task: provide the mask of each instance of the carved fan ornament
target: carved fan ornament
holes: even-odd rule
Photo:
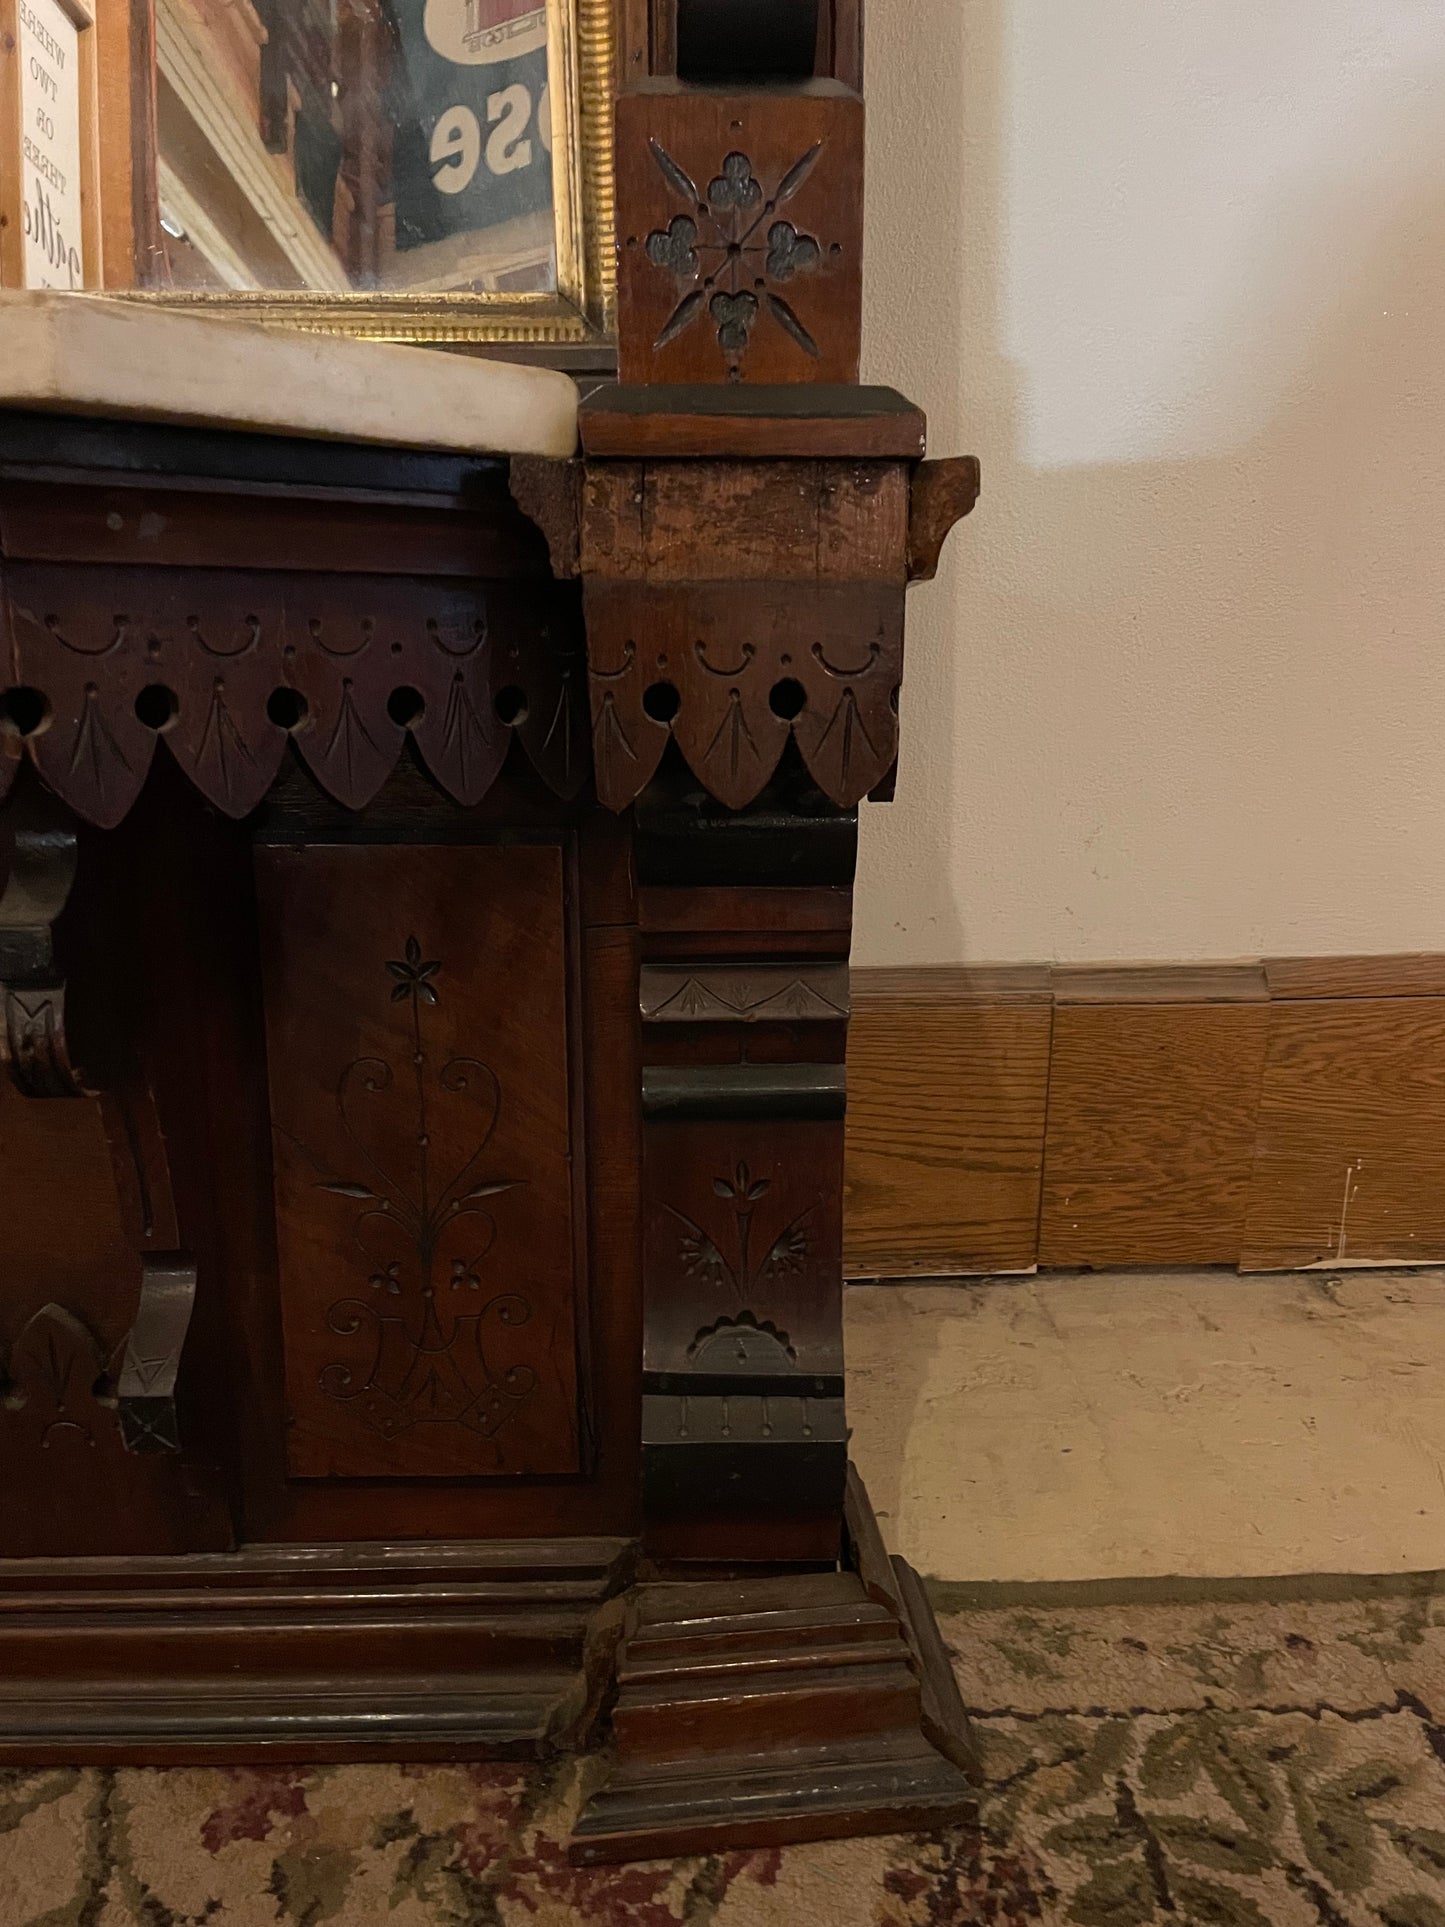
[[[646,255],[655,268],[671,275],[683,292],[653,343],[657,350],[704,321],[713,328],[731,380],[741,380],[742,365],[758,322],[765,318],[781,330],[808,358],[821,359],[818,343],[781,289],[798,277],[813,274],[824,261],[824,245],[776,212],[796,195],[817,163],[824,143],[816,141],[782,174],[771,194],[765,192],[747,153],[728,152],[703,195],[686,171],[654,136],[647,144],[656,166],[685,209],[646,237]],[[827,251],[835,256],[840,250],[835,242]]]
[[[409,935],[400,957],[386,961],[391,1003],[409,1005],[410,1060],[401,1074],[384,1058],[363,1055],[345,1066],[335,1086],[335,1106],[344,1135],[356,1154],[355,1176],[332,1173],[306,1146],[299,1147],[318,1174],[316,1188],[361,1205],[350,1227],[371,1297],[339,1299],[326,1314],[327,1328],[338,1336],[365,1340],[371,1355],[363,1367],[338,1360],[320,1371],[319,1387],[330,1398],[353,1404],[364,1427],[388,1439],[421,1424],[458,1425],[490,1439],[537,1388],[537,1375],[526,1365],[494,1366],[482,1328],[524,1325],[533,1315],[529,1301],[517,1292],[501,1291],[458,1311],[452,1293],[482,1294],[482,1268],[498,1237],[496,1219],[484,1203],[527,1181],[483,1172],[483,1158],[496,1129],[502,1098],[495,1074],[477,1059],[458,1054],[434,1070],[422,1013],[440,1003],[441,959],[427,958],[417,937]],[[406,1172],[387,1167],[368,1123],[367,1098],[389,1098],[399,1083],[411,1084],[415,1123],[413,1166]],[[451,1174],[433,1168],[432,1112],[441,1102],[456,1102],[472,1112],[471,1150]]]
[[[98,568],[15,563],[3,572],[13,651],[0,772],[2,792],[23,749],[49,785],[83,819],[102,828],[119,824],[139,795],[160,740],[206,799],[228,816],[243,818],[266,796],[290,743],[322,788],[347,808],[364,809],[390,775],[409,735],[434,779],[461,805],[477,804],[496,780],[516,734],[545,782],[564,798],[576,795],[587,779],[583,644],[570,616],[535,582],[440,585],[435,580]]]

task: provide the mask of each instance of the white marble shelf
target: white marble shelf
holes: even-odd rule
[[[82,295],[0,291],[0,406],[84,416],[110,416],[469,453],[570,456],[576,447],[576,384],[559,372],[380,343],[268,328],[237,321]]]

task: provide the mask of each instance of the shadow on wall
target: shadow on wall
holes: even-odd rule
[[[979,452],[985,480],[981,506],[950,542],[938,584],[913,592],[898,802],[866,813],[856,956],[860,963],[1173,958],[1445,947],[1445,544],[1445,27],[1408,0],[1387,0],[1344,79],[1299,53],[1305,104],[1267,93],[1220,113],[1220,140],[1258,139],[1259,153],[1236,166],[1223,146],[1218,194],[1188,173],[1178,215],[1199,215],[1198,249],[1160,238],[1160,270],[1178,284],[1150,285],[1148,257],[1108,288],[1121,246],[1160,236],[1171,190],[1166,112],[1139,128],[1153,149],[1116,166],[1127,125],[1087,178],[1101,104],[1051,133],[1039,100],[1070,83],[1063,29],[1055,45],[1039,18],[1064,20],[1063,3],[1023,0],[872,0],[869,50],[870,179],[865,378],[895,382],[929,410],[933,453]],[[1098,262],[1064,227],[1050,196],[1102,210]],[[1117,111],[1142,99],[1138,59],[1174,59],[1157,32],[1117,56],[1135,71]],[[1196,76],[1210,101],[1248,92],[1246,45],[1237,71]],[[1152,0],[1107,0],[1098,32],[1122,36]],[[1138,396],[1130,388],[1118,332],[1138,346]],[[1289,15],[1302,51],[1316,13],[1303,3]],[[1121,396],[1117,411],[1087,391],[1094,380]],[[1082,461],[1093,440],[1118,458]],[[1193,139],[1205,108],[1187,97]],[[1324,0],[1337,31],[1349,8]],[[1274,49],[1286,80],[1294,54]]]

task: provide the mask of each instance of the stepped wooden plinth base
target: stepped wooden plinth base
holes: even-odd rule
[[[579,1819],[569,1850],[573,1864],[584,1865],[871,1834],[916,1831],[974,1819],[977,1799],[963,1775],[914,1730],[899,1730],[831,1745],[758,1755],[731,1753],[640,1767],[619,1766]]]
[[[611,1671],[620,1603],[633,1552],[627,1541],[597,1539],[452,1544],[277,1547],[173,1559],[18,1561],[0,1563],[0,1764],[226,1764],[266,1761],[533,1759],[590,1745]]]
[[[613,1719],[614,1758],[610,1776],[579,1817],[569,1851],[578,1864],[912,1829],[974,1819],[976,1763],[958,1691],[920,1581],[903,1561],[886,1559],[860,1483],[851,1479],[848,1514],[851,1569],[732,1581],[645,1584],[631,1598]]]

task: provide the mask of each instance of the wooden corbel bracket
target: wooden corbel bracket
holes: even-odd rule
[[[142,1256],[142,1280],[135,1321],[124,1342],[110,1358],[89,1323],[70,1308],[51,1301],[35,1313],[20,1333],[0,1374],[0,1419],[8,1412],[21,1416],[43,1448],[57,1429],[78,1433],[99,1444],[113,1422],[124,1451],[133,1455],[179,1454],[181,1448],[174,1393],[194,1303],[197,1268],[180,1254],[156,1256]]]
[[[936,576],[942,546],[952,528],[975,507],[980,491],[980,463],[975,456],[963,456],[918,462],[913,471],[910,488],[907,567],[908,583],[931,580]]]
[[[560,581],[575,578],[580,572],[581,505],[584,465],[579,459],[562,460],[533,456],[514,456],[509,467],[509,490],[516,505],[544,535],[553,572]]]
[[[66,1028],[66,985],[57,968],[54,930],[73,889],[77,863],[76,824],[66,811],[37,788],[21,790],[0,820],[0,860],[5,872],[0,902],[0,995],[3,999],[4,1023],[0,1044],[11,1079],[24,1096],[35,1098],[93,1097],[98,1094],[73,1061]]]
[[[56,927],[70,900],[77,873],[77,824],[66,807],[37,784],[23,787],[0,814],[0,995],[4,1016],[0,1052],[13,1084],[26,1098],[41,1100],[84,1098],[99,1101],[127,1232],[143,1251],[169,1250],[179,1242],[167,1156],[152,1089],[128,1040],[118,1036],[108,1009],[90,1011],[82,1049],[74,1042],[67,981],[57,958]]]
[[[143,1257],[141,1292],[135,1322],[126,1341],[117,1386],[117,1413],[125,1450],[136,1454],[179,1453],[181,1447],[175,1402],[176,1381],[194,1305],[197,1279],[195,1263],[180,1253]]]

